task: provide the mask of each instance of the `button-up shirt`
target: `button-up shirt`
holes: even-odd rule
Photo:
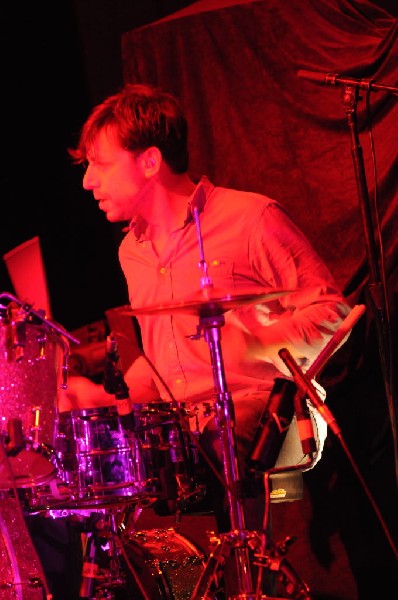
[[[144,352],[175,399],[182,402],[198,402],[211,399],[219,383],[220,365],[212,365],[209,338],[221,349],[221,366],[224,370],[223,380],[234,398],[242,398],[253,392],[272,390],[275,377],[289,373],[278,355],[278,349],[285,347],[293,348],[295,357],[303,369],[307,369],[350,310],[328,269],[280,203],[263,195],[215,186],[203,176],[188,202],[187,217],[176,230],[170,232],[168,242],[159,256],[146,234],[146,223],[138,220],[131,225],[119,248],[119,258],[127,283],[131,308],[166,307],[160,311],[138,316]],[[252,294],[253,300],[224,313],[225,325],[201,329],[201,317],[197,314],[191,314],[183,307],[199,293],[204,279],[209,279],[213,286],[215,296],[242,298]],[[276,289],[294,292],[264,301],[256,301],[259,290],[271,292]],[[167,307],[181,302],[183,309],[167,312]],[[253,344],[261,348],[248,359],[247,353]],[[134,384],[129,384],[132,399],[140,403],[140,398],[134,396]],[[145,377],[140,370],[136,370],[134,378]],[[193,212],[195,208],[199,217],[199,228]],[[160,395],[167,400],[167,394],[161,391]]]

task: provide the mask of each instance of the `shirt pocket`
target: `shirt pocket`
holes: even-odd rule
[[[225,289],[229,292],[235,289],[235,279],[234,275],[235,271],[235,266],[234,262],[230,260],[226,260],[221,258],[208,261],[208,273],[215,288],[220,288]]]

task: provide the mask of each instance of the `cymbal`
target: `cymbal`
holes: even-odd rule
[[[251,303],[260,303],[270,301],[297,291],[275,288],[267,290],[261,287],[257,292],[250,289],[245,292],[230,294],[226,290],[210,287],[208,287],[193,294],[183,299],[166,304],[139,307],[128,311],[124,314],[134,315],[179,314],[183,314],[203,316],[215,316]]]

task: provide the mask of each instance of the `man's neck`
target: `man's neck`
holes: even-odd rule
[[[152,197],[149,201],[149,209],[146,219],[148,223],[148,228],[147,233],[152,242],[158,254],[160,254],[171,233],[177,229],[183,227],[187,214],[188,202],[196,186],[187,175],[169,175],[167,178],[159,179],[154,188]]]

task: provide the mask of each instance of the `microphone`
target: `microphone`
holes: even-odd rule
[[[119,359],[118,348],[117,341],[113,334],[110,334],[106,339],[106,360],[113,364],[111,365],[115,365],[118,363]]]
[[[281,358],[294,377],[299,383],[300,388],[305,391],[312,403],[324,419],[326,423],[337,437],[339,437],[341,433],[340,428],[330,410],[320,399],[310,380],[308,378],[308,372],[304,375],[287,348],[282,348],[278,353]]]
[[[318,450],[317,448],[313,426],[309,409],[306,399],[306,396],[299,389],[294,396],[294,404],[296,419],[296,423],[299,436],[303,452],[306,455],[310,455]]]
[[[129,430],[133,430],[133,420],[132,407],[129,394],[129,389],[119,368],[119,358],[117,341],[112,333],[106,338],[106,348],[103,381],[104,390],[108,393],[114,395],[117,401],[117,407],[118,413],[121,418],[121,422],[124,428]]]
[[[297,385],[291,380],[280,378],[275,378],[273,387],[267,404],[261,416],[259,425],[255,433],[251,450],[246,460],[249,468],[262,471],[266,471],[274,467],[294,414],[294,398],[297,391]]]
[[[350,85],[359,87],[367,90],[371,88],[372,84],[371,79],[356,79],[349,77],[342,76],[336,73],[325,73],[306,70],[300,70],[296,73],[299,78],[303,78],[313,82],[322,84],[335,86],[340,85]]]
[[[372,91],[385,91],[394,94],[398,94],[398,87],[375,83],[372,79],[367,78],[359,79],[341,75],[337,73],[325,73],[306,70],[300,70],[296,73],[298,77],[321,84],[334,86],[345,85],[359,88],[363,90]]]
[[[125,382],[121,371],[119,368],[119,358],[117,342],[116,338],[111,333],[106,340],[106,347],[103,380],[103,387],[107,393],[115,395],[117,399],[124,399],[129,397],[128,392],[128,388]]]

